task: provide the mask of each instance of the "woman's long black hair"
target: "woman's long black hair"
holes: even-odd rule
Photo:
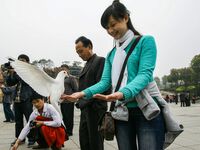
[[[118,20],[123,19],[127,14],[129,17],[129,21],[128,19],[127,25],[130,30],[132,30],[135,35],[140,35],[140,33],[136,30],[135,29],[132,24],[129,14],[130,13],[127,9],[123,4],[118,1],[120,0],[114,0],[112,4],[112,5],[109,6],[104,12],[101,18],[101,24],[103,28],[107,29],[108,21],[109,21],[109,17],[111,16],[115,19]]]

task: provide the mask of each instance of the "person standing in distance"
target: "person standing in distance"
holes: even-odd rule
[[[68,136],[72,136],[73,134],[74,118],[74,104],[73,102],[63,101],[62,100],[60,107],[61,105],[61,112],[63,117],[63,121],[65,125],[67,133]],[[67,72],[69,76],[65,78],[64,83],[65,89],[64,93],[67,94],[71,94],[78,91],[78,85],[77,80],[74,76],[70,75],[69,68],[69,66],[65,64],[64,64],[62,65],[61,66],[61,70],[63,70],[67,71]]]
[[[13,69],[10,69],[10,75],[8,76],[7,77],[6,81],[8,85],[8,86],[12,86],[16,85],[16,88],[14,96],[14,106],[15,124],[15,135],[16,139],[10,144],[13,145],[14,145],[20,133],[24,126],[24,122],[23,117],[24,115],[27,122],[28,122],[29,117],[33,110],[33,106],[31,101],[31,97],[34,91],[33,90],[30,86],[21,79]],[[30,132],[28,136],[28,146],[30,146],[34,145],[35,141],[34,139],[33,132]],[[18,56],[18,60],[28,63],[30,62],[30,60],[28,56],[24,54],[22,54]],[[21,140],[21,144],[25,142],[25,138],[22,142]]]

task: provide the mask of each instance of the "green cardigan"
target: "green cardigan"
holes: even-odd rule
[[[142,37],[132,53],[129,57],[127,64],[127,70],[128,74],[127,85],[118,90],[120,91],[118,92],[122,92],[125,100],[126,100],[130,99],[134,97],[143,89],[147,86],[149,82],[153,81],[153,72],[155,67],[156,61],[156,53],[157,53],[155,41],[153,37],[151,36],[142,36]],[[94,85],[82,91],[85,93],[85,97],[87,98],[91,98],[94,94],[101,93],[105,91],[111,86],[112,68],[112,64],[116,49],[114,48],[107,56],[104,67],[103,73],[100,81]],[[132,102],[127,104],[128,107],[137,107],[137,102]],[[127,54],[129,50],[131,45],[135,39],[135,37],[130,43],[125,50]]]

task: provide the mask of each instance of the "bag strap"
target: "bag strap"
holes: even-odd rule
[[[116,84],[115,92],[119,90],[121,84],[121,80],[122,81],[125,69],[128,59],[131,54],[139,41],[140,40],[142,36],[138,36],[135,40],[131,46],[130,50],[129,50],[128,54],[127,54],[122,67],[119,78],[118,79],[117,86]],[[111,102],[110,111],[113,111],[115,106],[115,102]],[[131,101],[133,101],[132,98]],[[130,102],[130,101],[131,100],[127,101]]]

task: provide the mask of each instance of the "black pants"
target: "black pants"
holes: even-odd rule
[[[40,149],[44,148],[47,149],[45,148],[49,148],[49,146],[46,141],[44,137],[44,134],[42,133],[41,126],[40,127],[36,127],[31,129],[32,133],[33,131],[34,136],[34,140],[37,141],[38,145],[42,148]],[[56,145],[56,143],[54,143],[51,145],[51,149],[54,150],[61,150],[61,148],[57,148]]]
[[[33,128],[29,131],[33,132],[35,142],[36,140],[38,144],[39,145],[44,148],[46,147],[47,149],[49,147],[47,143],[44,138],[43,134],[41,130],[41,127],[35,127]]]
[[[181,107],[185,107],[185,101],[181,101]]]
[[[13,120],[13,122],[15,118],[14,117],[13,111],[11,109],[11,105],[12,104],[3,102],[3,108],[6,120],[6,121],[10,121]]]
[[[23,116],[25,116],[26,121],[28,122],[29,117],[33,110],[32,107],[33,107],[31,102],[29,101],[24,101],[26,102],[14,103],[15,120],[15,136],[17,139],[19,135],[24,126]],[[28,137],[29,141],[33,141],[33,132],[30,132],[28,135]]]
[[[61,110],[63,117],[63,121],[66,128],[67,133],[68,135],[72,135],[73,133],[74,117],[74,103],[61,103]]]
[[[103,150],[104,148],[103,138],[102,137],[98,131],[98,122],[100,118],[99,119],[98,111],[100,111],[96,109],[96,110],[91,107],[92,106],[88,106],[82,110],[81,111],[80,125],[79,130],[79,134],[80,146],[81,150]]]

